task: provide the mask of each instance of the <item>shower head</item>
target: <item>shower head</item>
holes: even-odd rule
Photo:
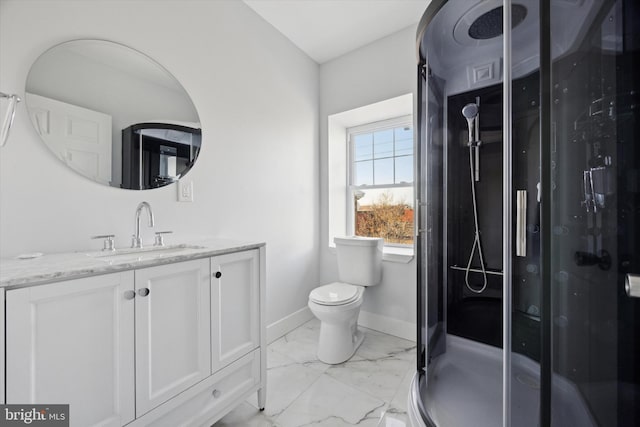
[[[468,104],[467,104],[463,107],[462,112],[463,116],[468,120],[472,120],[477,116],[478,112],[478,107],[476,103],[470,103]]]
[[[478,105],[475,103],[468,103],[463,107],[462,112],[463,116],[466,118],[468,125],[469,143],[471,144],[473,141],[473,126],[475,121],[478,114]]]

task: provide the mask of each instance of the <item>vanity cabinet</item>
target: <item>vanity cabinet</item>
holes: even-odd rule
[[[126,298],[134,289],[134,271],[125,272],[6,291],[6,403],[69,404],[73,426],[120,426],[134,420],[134,300]]]
[[[212,371],[216,371],[230,363],[259,346],[259,313],[259,254],[257,250],[227,254],[211,258],[212,281],[211,286],[212,330],[211,352],[212,356]]]
[[[70,404],[71,426],[178,426],[211,425],[254,392],[258,392],[259,404],[264,408],[266,380],[264,313],[264,247],[215,256],[36,286],[7,290],[6,295],[6,403]]]
[[[155,407],[207,377],[211,374],[210,363],[210,294],[209,259],[201,259],[192,261],[146,268],[135,271],[135,317],[136,416],[139,417]]]

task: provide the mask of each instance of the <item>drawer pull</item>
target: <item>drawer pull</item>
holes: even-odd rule
[[[218,398],[221,396],[221,391],[220,391],[216,389],[214,389],[212,393],[213,397],[217,399]]]
[[[148,294],[149,296],[150,290],[147,288],[142,288],[138,290],[138,294],[143,297],[146,297]]]
[[[128,290],[124,292],[124,297],[126,300],[130,300],[134,299],[136,294],[135,293],[133,290]]]
[[[219,271],[214,274],[215,278],[220,278],[222,275],[223,274]]]

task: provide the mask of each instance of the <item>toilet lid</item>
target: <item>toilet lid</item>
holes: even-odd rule
[[[337,282],[318,287],[311,291],[310,298],[313,302],[324,305],[340,305],[348,303],[356,299],[360,296],[360,287],[344,283]]]

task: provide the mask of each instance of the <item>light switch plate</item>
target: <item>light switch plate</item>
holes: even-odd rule
[[[178,201],[183,202],[194,202],[193,186],[193,182],[189,181],[180,180],[178,183]]]

